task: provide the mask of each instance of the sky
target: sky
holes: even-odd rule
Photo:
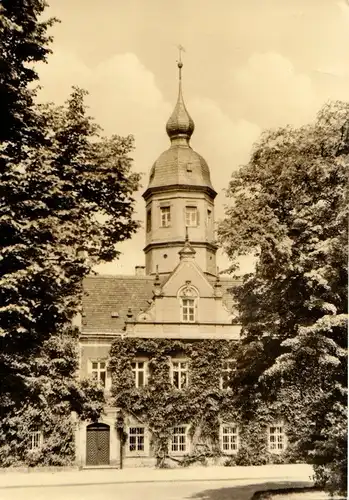
[[[170,144],[164,127],[177,99],[177,72],[178,44],[184,45],[183,91],[187,108],[196,126],[190,145],[209,163],[213,185],[218,193],[216,200],[216,220],[224,217],[224,205],[229,202],[224,193],[232,173],[248,161],[252,146],[263,130],[288,124],[298,126],[312,121],[323,104],[329,100],[349,100],[349,0],[196,0],[69,0],[48,0],[50,5],[45,15],[57,17],[61,22],[50,29],[54,39],[48,63],[39,67],[41,91],[40,100],[61,104],[67,99],[74,84],[88,90],[89,112],[103,128],[105,135],[135,135],[134,170],[143,173],[141,190],[136,195],[136,218],[144,222],[145,208],[141,194],[145,190],[151,165]],[[133,239],[118,246],[122,254],[118,261],[99,266],[96,271],[109,274],[134,274],[135,265],[143,265],[144,230],[140,229]],[[241,260],[241,273],[252,268],[249,258]],[[218,263],[221,270],[230,264],[220,251]]]

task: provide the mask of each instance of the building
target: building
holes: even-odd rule
[[[77,463],[82,466],[127,466],[160,464],[170,455],[174,464],[189,457],[222,456],[226,459],[237,453],[243,434],[229,398],[229,375],[234,368],[232,355],[239,338],[240,327],[234,323],[232,297],[228,289],[235,285],[231,279],[219,277],[216,260],[217,247],[214,237],[214,202],[216,194],[211,182],[209,168],[205,160],[190,147],[190,139],[194,131],[194,123],[185,106],[182,93],[182,63],[179,61],[179,91],[177,103],[165,127],[171,144],[155,162],[150,171],[148,187],[143,195],[146,211],[145,266],[137,266],[134,276],[93,276],[86,278],[80,341],[81,377],[94,376],[104,387],[110,402],[98,423],[79,422],[76,431],[76,447]],[[286,445],[283,425],[275,421],[260,438],[266,445],[270,453],[283,451]],[[111,392],[118,398],[118,406],[113,406]],[[210,439],[210,431],[217,434],[216,444]]]

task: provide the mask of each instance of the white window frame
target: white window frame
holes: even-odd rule
[[[127,429],[127,444],[126,455],[131,456],[138,456],[142,455],[143,456],[148,454],[148,435],[146,427],[143,425],[136,424],[134,425],[129,425]],[[136,437],[137,449],[132,450],[130,449],[131,445],[131,438]],[[143,449],[138,449],[139,443],[140,442],[139,437],[143,437]],[[141,430],[139,429],[143,429],[143,433],[131,432],[132,431]]]
[[[187,359],[179,359],[175,358],[171,360],[171,382],[173,387],[178,390],[182,390],[188,387],[189,383],[189,363]],[[175,386],[174,379],[174,374],[178,372],[178,386],[179,387]],[[185,374],[185,381],[183,384],[182,381],[181,374]],[[182,364],[185,364],[185,367],[182,367]]]
[[[187,205],[185,208],[185,223],[186,227],[196,227],[200,224],[197,223],[199,222],[198,215],[198,207],[194,205]]]
[[[98,359],[90,359],[89,362],[89,372],[92,379],[96,380],[99,385],[105,389],[108,389],[109,386],[108,381],[109,383],[108,370],[108,366],[107,359],[105,358],[102,358]],[[103,377],[100,375],[104,373],[105,373],[104,384],[103,381]],[[102,363],[104,364],[104,368],[101,368],[100,365]],[[97,367],[94,367],[94,364],[97,364]]]
[[[227,359],[223,361],[223,366],[221,371],[220,384],[220,389],[224,391],[228,391],[232,389],[229,386],[225,387],[226,382],[224,378],[223,374],[227,374],[228,381],[231,377],[231,374],[234,373],[235,369],[234,365],[236,361],[237,360],[230,358],[232,359]],[[232,367],[228,365],[233,365],[233,367]],[[224,367],[226,364],[226,368]]]
[[[189,430],[189,425],[179,425],[172,428],[172,433],[170,438],[169,447],[169,455],[184,455],[190,453],[190,445],[188,432]],[[182,443],[180,439],[184,437],[184,441]],[[183,448],[183,444],[185,449],[173,449],[176,448]],[[183,431],[181,432],[175,432],[176,431]]]
[[[268,426],[268,449],[270,453],[277,454],[281,454],[286,450],[287,446],[287,437],[285,431],[285,427],[283,423],[278,422]],[[272,433],[272,429],[274,430]],[[281,428],[281,433],[280,431]]]
[[[192,297],[181,297],[181,322],[186,323],[196,323],[196,319],[197,299]],[[191,305],[188,304],[191,303]]]
[[[170,227],[171,223],[171,206],[169,205],[165,205],[167,206],[161,206],[160,209],[160,227],[162,228],[166,228]]]
[[[39,449],[42,447],[43,443],[43,434],[41,430],[39,429],[37,429],[30,432],[30,449],[33,450]]]
[[[235,454],[238,452],[240,444],[239,430],[239,426],[234,423],[228,423],[224,424],[221,424],[220,429],[220,446],[222,453],[227,454]],[[228,444],[228,449],[224,449],[225,444]],[[227,440],[223,439],[227,436]]]
[[[141,388],[146,386],[147,385],[148,377],[148,364],[147,360],[138,358],[134,359],[131,363],[131,367],[134,377],[134,381],[136,389],[137,388]],[[139,376],[138,378],[139,373],[143,373],[143,384],[142,386],[139,382]],[[138,367],[141,362],[143,365],[142,367]]]

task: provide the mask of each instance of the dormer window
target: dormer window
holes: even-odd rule
[[[186,226],[189,227],[194,227],[198,226],[198,210],[196,206],[186,206],[185,212]]]
[[[180,302],[181,316],[181,321],[185,323],[192,323],[196,322],[197,318],[197,311],[198,293],[196,289],[188,284],[180,290],[178,294]]]
[[[163,227],[169,227],[171,222],[171,213],[170,206],[162,206],[164,207],[160,207],[160,226]]]

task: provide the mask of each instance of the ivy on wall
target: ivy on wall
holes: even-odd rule
[[[232,341],[209,339],[189,341],[166,339],[125,338],[116,340],[113,344],[110,353],[110,368],[112,372],[112,393],[115,405],[124,415],[131,415],[148,428],[152,437],[151,445],[153,454],[157,459],[158,466],[166,466],[168,458],[186,466],[195,461],[205,462],[207,458],[218,458],[222,456],[219,443],[220,423],[233,423],[239,426],[240,444],[238,454],[226,457],[226,465],[253,465],[290,461],[290,452],[280,456],[269,453],[267,441],[267,426],[282,415],[286,419],[287,409],[280,407],[264,406],[261,401],[253,419],[244,420],[235,402],[234,391],[220,389],[223,361],[234,357],[237,344]],[[188,425],[191,439],[191,454],[179,459],[169,453],[169,442],[173,426]],[[172,386],[170,378],[170,368],[171,358],[186,358],[189,363],[189,383],[187,388],[179,390]],[[131,364],[136,358],[148,358],[148,380],[144,387],[136,389]],[[119,430],[121,425],[118,421]]]
[[[79,380],[77,375],[78,363],[78,347],[77,336],[69,331],[65,334],[52,335],[37,352],[37,356],[26,360],[30,367],[30,376],[26,380],[31,397],[24,400],[19,400],[16,405],[7,405],[5,413],[4,409],[6,400],[3,394],[1,400],[3,404],[0,422],[0,467],[27,466],[56,466],[71,465],[75,458],[75,443],[73,413],[81,420],[95,421],[99,418],[105,402],[103,391],[93,380]],[[36,447],[32,446],[31,438],[34,431],[40,431],[43,441]]]

